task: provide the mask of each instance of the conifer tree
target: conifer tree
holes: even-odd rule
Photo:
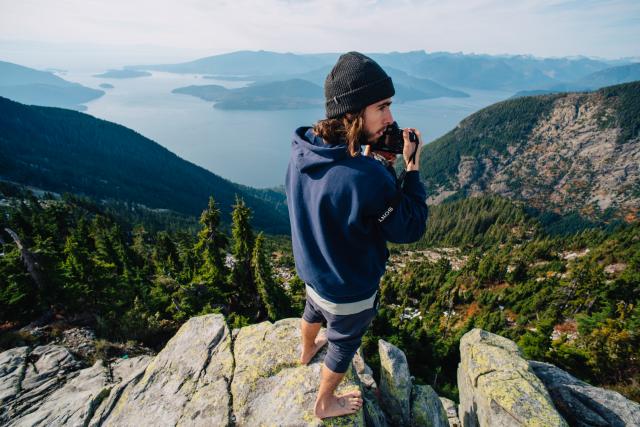
[[[208,207],[202,213],[199,221],[202,227],[198,235],[198,240],[194,247],[195,255],[202,260],[199,268],[198,275],[206,280],[213,285],[221,286],[224,279],[227,273],[225,264],[226,248],[228,244],[228,237],[220,230],[221,220],[221,213],[219,209],[216,205],[213,197],[210,197]]]
[[[179,271],[180,265],[178,252],[175,244],[167,232],[158,232],[155,245],[153,252],[153,260],[158,274],[167,275],[167,276],[176,277]]]
[[[124,236],[119,226],[108,217],[97,214],[92,223],[92,235],[94,242],[95,250],[93,257],[96,264],[101,266],[103,286],[104,290],[102,294],[100,303],[104,308],[104,315],[108,316],[111,321],[115,323],[126,310],[133,305],[134,300],[140,293],[134,266],[132,251],[126,244]]]
[[[62,266],[62,271],[65,278],[65,299],[72,305],[76,305],[79,307],[87,303],[95,302],[92,286],[92,280],[95,276],[93,263],[90,254],[94,251],[93,243],[89,236],[89,228],[87,222],[84,218],[80,218],[76,226],[67,237],[63,251],[64,259]]]
[[[259,233],[255,241],[252,259],[252,270],[257,290],[269,320],[274,321],[282,317],[282,314],[287,312],[289,306],[286,295],[283,290],[276,282],[273,276],[271,265],[264,247],[264,238],[263,233]]]
[[[150,279],[153,274],[153,268],[152,253],[151,249],[147,243],[148,233],[143,225],[138,225],[134,227],[132,232],[133,236],[133,242],[131,248],[131,261],[135,268],[139,280],[145,280]]]
[[[0,258],[0,319],[6,320],[27,319],[38,312],[42,304],[41,297],[36,286],[26,270],[21,255],[20,250],[14,245],[4,245],[0,244],[0,250],[3,254]]]
[[[227,236],[219,229],[221,222],[221,214],[212,196],[210,197],[208,206],[202,213],[199,221],[202,227],[197,237],[197,241],[193,247],[193,251],[185,251],[182,256],[185,270],[193,270],[193,272],[183,272],[183,279],[193,276],[187,286],[181,286],[177,295],[178,304],[183,312],[181,316],[184,317],[211,312],[215,307],[224,306],[223,302],[227,295],[226,283],[227,269],[225,265],[226,248],[228,244]]]
[[[234,311],[239,310],[242,314],[259,316],[258,312],[260,299],[252,276],[251,265],[251,261],[254,243],[254,236],[252,228],[250,224],[251,216],[251,211],[246,205],[243,199],[236,197],[236,202],[233,206],[232,221],[232,236],[233,240],[232,249],[232,253],[234,260],[230,276],[230,285],[232,290],[231,303],[231,309]]]

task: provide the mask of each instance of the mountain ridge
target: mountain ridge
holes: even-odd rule
[[[640,118],[640,81],[605,88],[593,93],[574,93],[536,96],[507,100],[485,108],[464,119],[455,129],[425,147],[421,157],[422,164],[421,173],[428,187],[428,203],[439,203],[449,197],[463,197],[491,193],[525,201],[534,207],[548,209],[558,213],[576,210],[589,217],[603,217],[610,208],[622,217],[636,221],[640,204]]]
[[[640,63],[633,63],[604,69],[587,75],[574,81],[567,83],[553,85],[549,87],[517,92],[513,97],[529,96],[564,92],[591,91],[599,89],[603,87],[616,85],[640,80]]]
[[[0,97],[0,161],[3,165],[0,175],[6,179],[52,191],[85,194],[95,197],[137,202],[152,208],[168,208],[181,213],[198,216],[207,205],[208,197],[213,195],[220,206],[226,222],[230,223],[229,217],[236,195],[244,198],[247,205],[255,211],[254,224],[259,228],[276,233],[288,233],[289,226],[288,215],[283,195],[267,190],[255,190],[251,192],[203,168],[183,159],[151,140],[126,127],[79,112],[51,107],[26,106]]]
[[[105,91],[89,88],[63,79],[50,72],[41,71],[4,61],[0,61],[0,96],[6,97],[22,103],[46,106],[52,106],[82,110],[87,109],[82,104],[104,95]]]
[[[521,55],[496,55],[437,52],[413,51],[409,52],[374,53],[368,54],[384,68],[395,68],[418,78],[428,78],[439,84],[453,88],[524,90],[536,89],[544,85],[569,82],[619,63],[615,61],[598,60],[587,58],[539,58]],[[311,72],[325,66],[332,66],[339,55],[338,53],[306,54],[283,53],[259,51],[240,51],[226,54],[210,56],[179,64],[139,65],[124,67],[134,69],[158,70],[181,73],[193,73],[235,76],[267,77],[277,75],[280,79]]]

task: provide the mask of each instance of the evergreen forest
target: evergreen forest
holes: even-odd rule
[[[522,204],[497,197],[481,197],[454,201],[431,207],[427,231],[420,241],[410,245],[391,245],[387,271],[381,280],[381,310],[363,341],[366,360],[376,370],[377,339],[382,338],[404,349],[416,381],[432,385],[442,395],[457,399],[456,373],[460,337],[476,326],[515,340],[527,358],[550,362],[595,385],[612,388],[640,402],[640,224],[620,222],[593,223],[576,216],[564,216],[533,211]],[[239,196],[230,208],[231,224],[221,222],[221,206],[212,197],[199,218],[118,202],[104,202],[67,194],[60,197],[48,194],[37,197],[23,187],[2,183],[0,187],[0,349],[32,343],[36,338],[19,330],[26,325],[86,325],[94,329],[99,339],[111,343],[134,342],[153,351],[159,350],[187,318],[206,313],[224,313],[231,329],[262,321],[301,316],[304,303],[304,285],[296,276],[289,237],[255,232],[251,225],[252,211]]]

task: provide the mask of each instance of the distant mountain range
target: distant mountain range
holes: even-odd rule
[[[86,109],[81,104],[92,100],[104,95],[104,91],[86,87],[76,83],[69,82],[49,72],[41,71],[7,62],[0,61],[0,95],[22,103],[46,106],[55,106],[80,110]]]
[[[428,79],[444,87],[495,90],[530,90],[557,84],[573,82],[592,73],[623,64],[618,61],[596,60],[582,57],[574,58],[538,58],[520,55],[504,55],[498,56],[440,52],[428,53],[421,51],[408,52],[377,53],[369,54],[387,70],[394,69],[414,78]],[[301,78],[320,85],[329,70],[338,58],[339,53],[311,54],[300,55],[288,53],[240,51],[221,55],[217,55],[179,64],[147,65],[137,65],[124,68],[167,71],[177,73],[194,73],[214,75],[218,78],[230,77],[235,79],[241,76],[251,81],[268,80],[286,80],[294,78]]]
[[[640,80],[640,62],[626,65],[613,67],[598,71],[590,74],[570,83],[559,84],[544,88],[528,91],[520,91],[513,96],[515,97],[574,91],[588,91],[597,89],[608,86],[636,81]]]
[[[578,211],[582,216],[604,218],[617,216],[632,220],[640,219],[640,81],[600,89],[592,93],[571,93],[518,98],[497,103],[467,117],[453,130],[425,147],[421,155],[421,174],[427,185],[428,202],[434,204],[444,201],[485,194],[498,194],[512,199],[523,200],[530,206],[563,214]]]
[[[283,193],[274,191],[253,189],[235,184],[180,158],[160,145],[125,127],[78,112],[57,108],[28,106],[0,97],[0,178],[59,193],[66,192],[89,195],[101,199],[114,199],[139,203],[151,208],[164,208],[191,215],[198,216],[207,205],[209,196],[214,196],[223,214],[223,220],[230,224],[230,212],[237,196],[242,197],[254,213],[253,223],[256,227],[271,233],[289,233],[288,215]]]
[[[230,90],[218,85],[199,85],[177,88],[171,92],[193,95],[208,101],[216,102],[215,107],[222,109],[239,109],[262,110],[312,108],[318,108],[324,106],[323,82],[316,84],[300,75],[300,77],[281,81],[277,80],[263,79],[246,87]],[[395,100],[400,102],[441,97],[468,97],[469,95],[463,92],[449,89],[429,80],[412,77],[399,70],[394,70],[390,73],[393,79],[396,91]],[[328,68],[323,71],[325,76],[331,69]]]
[[[337,58],[339,54],[305,54],[279,53],[263,51],[239,51],[231,53],[212,56],[178,64],[144,65],[127,66],[126,69],[152,70],[182,73],[213,74],[223,76],[261,76],[284,75],[293,75],[306,72],[325,65],[333,64]]]

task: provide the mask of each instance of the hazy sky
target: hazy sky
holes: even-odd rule
[[[640,0],[469,0],[463,1],[421,0],[261,0],[108,0],[0,0],[0,59],[38,67],[65,67],[85,63],[101,67],[145,62],[178,61],[242,49],[287,52],[343,52],[349,50],[376,52],[419,50],[498,54],[505,53],[541,56],[565,56],[582,55],[609,58],[640,57]]]

